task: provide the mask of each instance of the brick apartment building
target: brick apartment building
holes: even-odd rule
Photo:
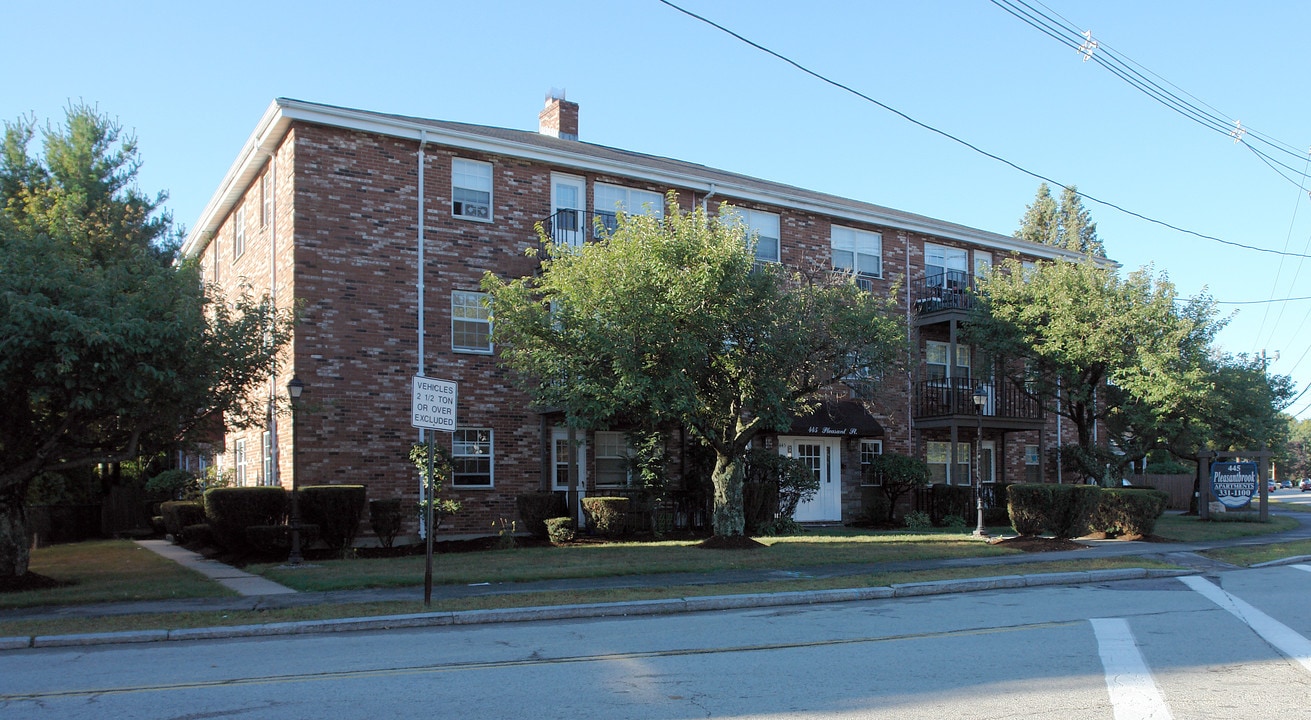
[[[977,449],[983,482],[1057,480],[1054,452],[1061,422],[997,381],[958,337],[975,272],[1003,259],[1078,258],[1066,251],[935,219],[675,160],[595,145],[579,140],[579,107],[563,98],[548,97],[536,132],[424,119],[282,99],[272,102],[187,238],[182,252],[200,261],[205,279],[231,291],[243,284],[301,312],[289,356],[261,393],[285,405],[287,382],[295,375],[305,384],[294,440],[289,416],[271,413],[263,430],[229,431],[212,461],[242,484],[328,483],[365,484],[371,498],[419,498],[419,478],[406,453],[419,434],[410,424],[411,379],[423,375],[455,381],[459,388],[458,429],[437,439],[454,454],[456,470],[449,492],[465,509],[445,523],[442,533],[486,533],[497,518],[516,518],[516,495],[541,490],[565,491],[574,477],[587,492],[619,493],[626,483],[627,438],[618,430],[569,434],[560,417],[534,408],[498,364],[478,286],[485,270],[507,277],[531,274],[538,263],[524,251],[539,244],[534,225],[542,222],[559,241],[586,242],[619,206],[631,212],[661,208],[665,192],[675,189],[683,206],[731,204],[759,235],[758,259],[794,265],[819,260],[856,273],[862,286],[885,295],[896,285],[909,330],[911,361],[907,372],[884,376],[873,394],[839,391],[812,417],[797,419],[788,431],[763,438],[763,445],[808,461],[822,480],[820,495],[797,510],[799,521],[851,521],[861,516],[861,459],[888,450],[927,459],[938,483],[969,485]],[[685,459],[688,438],[670,438],[674,457]],[[980,412],[971,398],[980,386],[989,394]]]

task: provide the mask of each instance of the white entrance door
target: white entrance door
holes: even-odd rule
[[[799,522],[841,522],[841,463],[840,440],[820,437],[780,437],[779,442],[779,453],[800,460],[812,470],[819,482],[819,489],[815,496],[808,501],[799,504],[793,519]]]
[[[585,180],[580,177],[556,173],[552,173],[552,213],[554,217],[553,237],[556,241],[576,246],[581,245],[586,239],[586,223],[585,219],[586,199]]]
[[[552,488],[557,491],[568,491],[575,473],[575,469],[571,469],[569,461],[569,441],[567,428],[555,427],[552,431],[552,453],[551,457],[552,477]],[[576,441],[578,444],[576,473],[578,477],[578,491],[580,499],[585,496],[586,486],[586,467],[587,445],[583,437],[583,433],[579,430]],[[583,518],[575,518],[579,523],[583,523]]]

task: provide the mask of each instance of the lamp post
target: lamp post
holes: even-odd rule
[[[977,537],[988,537],[988,533],[985,527],[984,520],[983,503],[981,489],[981,454],[982,416],[983,409],[989,398],[988,392],[981,382],[975,390],[972,396],[972,400],[976,408],[977,426],[975,460],[975,485],[974,489],[977,513],[977,524],[973,534]]]
[[[299,565],[303,561],[301,548],[300,527],[301,521],[299,509],[298,486],[299,476],[295,466],[296,455],[298,451],[296,413],[300,398],[305,386],[303,382],[294,375],[287,385],[288,396],[290,400],[292,433],[292,468],[291,515],[290,519],[291,541],[291,548],[288,563],[293,566]]]

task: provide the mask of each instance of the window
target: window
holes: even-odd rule
[[[600,224],[596,229],[596,237],[612,232],[617,228],[617,210],[633,215],[642,214],[663,218],[663,198],[659,193],[600,183],[596,183],[594,188],[595,196],[595,208]]]
[[[862,277],[881,277],[881,234],[837,226],[831,228],[832,261],[834,269],[853,273]]]
[[[880,476],[871,474],[868,470],[875,457],[882,454],[882,440],[877,440],[861,439],[860,454],[861,476],[864,484],[871,485],[881,485],[882,481]]]
[[[630,483],[630,466],[632,454],[625,433],[615,432],[595,432],[595,482],[597,486],[624,486]]]
[[[271,432],[265,431],[262,435],[262,479],[261,484],[268,485],[272,485],[274,481],[272,450],[272,437]]]
[[[490,311],[485,303],[486,297],[484,293],[456,291],[452,293],[452,349],[460,351],[487,353],[492,352]]]
[[[234,455],[235,481],[237,486],[245,486],[247,482],[247,448],[245,439],[240,439],[235,441]]]
[[[490,163],[467,160],[457,158],[452,160],[452,214],[456,217],[491,221],[492,167]]]
[[[735,208],[742,218],[748,232],[748,236],[754,234],[756,238],[756,244],[755,253],[757,262],[780,262],[780,220],[778,214],[754,210]]]
[[[246,211],[244,201],[235,211],[233,220],[234,230],[233,261],[237,259],[244,253],[245,237]]]
[[[968,384],[970,376],[971,357],[970,346],[963,344],[956,344],[956,359],[954,368],[948,368],[948,361],[950,344],[938,341],[925,341],[925,358],[927,374],[927,379],[939,381],[949,378],[956,378],[964,381]]]
[[[458,487],[492,487],[492,429],[456,429],[452,437],[452,485]]]
[[[926,284],[932,287],[942,287],[952,289],[964,288],[967,284],[967,252],[963,249],[934,245],[925,243],[925,266]]]
[[[931,482],[959,485],[970,485],[970,465],[971,449],[969,443],[957,443],[956,466],[951,465],[951,442],[930,441],[926,443],[927,455],[926,459],[930,469]]]
[[[1025,473],[1026,482],[1033,483],[1041,482],[1041,466],[1039,445],[1024,445],[1024,451]]]
[[[259,219],[261,228],[266,228],[272,219],[273,211],[273,190],[271,186],[271,172],[265,172],[261,177],[259,184],[260,194],[260,215]]]

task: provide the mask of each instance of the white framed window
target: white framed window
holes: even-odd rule
[[[271,186],[271,172],[265,172],[261,177],[259,182],[260,200],[260,209],[259,224],[261,229],[266,228],[272,220],[273,210],[273,190]]]
[[[272,433],[265,430],[262,434],[262,473],[261,484],[266,485],[272,485],[274,480],[273,471],[272,442]]]
[[[486,296],[483,292],[453,291],[451,305],[452,329],[452,350],[467,352],[491,353],[493,349],[491,338],[491,323],[490,310],[486,304]]]
[[[971,448],[969,443],[960,442],[956,443],[956,463],[954,467],[951,463],[951,443],[940,441],[927,441],[926,446],[927,453],[926,460],[930,469],[931,482],[959,485],[969,485]]]
[[[755,256],[757,262],[780,262],[780,216],[775,213],[739,208],[733,208],[740,215],[746,227],[749,237],[753,234],[756,238]]]
[[[233,220],[234,228],[233,258],[234,262],[244,254],[246,235],[246,208],[243,201],[235,211]]]
[[[951,289],[960,289],[966,287],[968,278],[968,253],[962,249],[943,246],[926,243],[924,251],[926,284],[932,287],[941,287]]]
[[[993,260],[991,253],[984,251],[974,250],[974,274],[976,279],[988,277],[991,273]]]
[[[452,162],[452,216],[460,218],[490,221],[492,217],[492,193],[493,187],[491,163],[455,158]]]
[[[872,474],[868,472],[869,466],[874,462],[874,458],[882,454],[882,441],[877,439],[862,439],[860,443],[860,462],[862,483],[868,485],[882,485],[881,477]]]
[[[926,374],[928,380],[944,380],[948,378],[956,378],[968,381],[970,376],[971,358],[971,350],[969,345],[963,344],[956,344],[956,357],[954,367],[949,367],[948,360],[950,353],[950,343],[938,341],[925,341],[925,350]]]
[[[234,445],[234,459],[235,481],[238,486],[246,486],[248,474],[247,441],[244,439],[237,439]]]
[[[1039,445],[1025,444],[1024,449],[1025,476],[1026,482],[1035,483],[1041,481],[1041,458]]]
[[[619,432],[602,431],[594,433],[595,485],[615,487],[628,485],[631,481],[630,469],[633,452],[628,442],[627,434]]]
[[[595,201],[594,206],[599,222],[596,232],[598,238],[604,233],[613,232],[617,227],[617,215],[619,211],[632,215],[649,215],[655,217],[663,217],[663,198],[659,193],[597,182],[594,186]]]
[[[871,278],[881,278],[881,234],[877,233],[834,225],[831,229],[831,243],[832,261],[834,269],[852,273],[862,277]]]
[[[489,488],[493,486],[493,453],[492,430],[485,428],[466,428],[455,430],[452,436],[452,487],[484,487]]]

